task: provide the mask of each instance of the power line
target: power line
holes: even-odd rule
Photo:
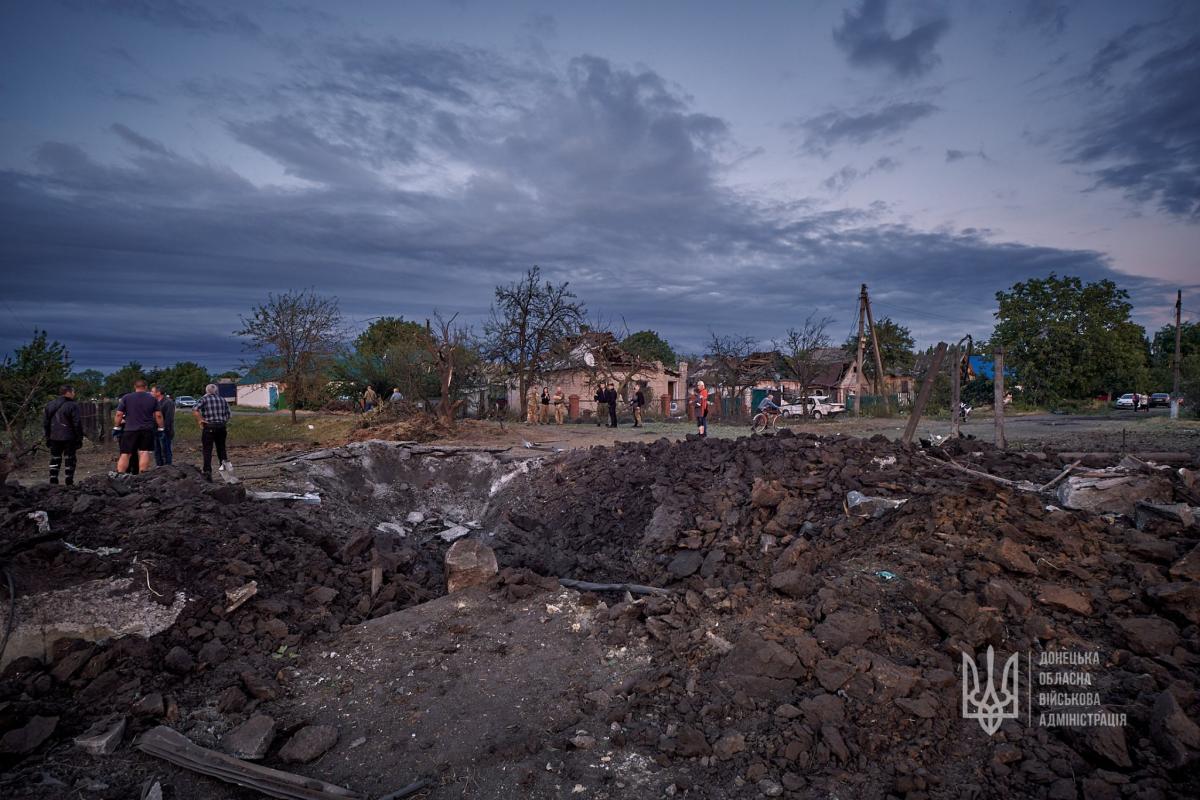
[[[981,324],[979,320],[969,320],[963,317],[958,318],[935,314],[922,310],[913,309],[896,305],[890,302],[882,302],[874,301],[874,305],[878,308],[889,309],[900,311],[922,317],[961,324],[972,324],[976,325]]]

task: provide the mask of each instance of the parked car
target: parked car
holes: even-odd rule
[[[1115,401],[1114,406],[1117,409],[1133,409],[1135,395],[1132,393],[1127,393],[1122,395]]]
[[[832,402],[827,395],[814,395],[806,398],[805,402],[807,407],[807,412],[814,420],[818,420],[826,416],[834,416],[838,414],[844,413],[846,409],[844,404]]]
[[[1170,407],[1170,397],[1169,393],[1160,392],[1151,394],[1148,403],[1149,407]]]
[[[804,400],[797,398],[786,399],[781,405],[781,410],[782,416],[786,418],[804,416],[806,411]]]
[[[191,396],[181,396],[175,399],[175,404],[177,408],[194,408],[199,405],[199,401]]]

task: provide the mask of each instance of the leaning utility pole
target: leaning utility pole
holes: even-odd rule
[[[865,339],[864,334],[864,325],[865,319],[864,300],[866,296],[866,285],[862,284],[858,307],[858,326],[857,355],[855,364],[856,374],[856,389],[854,401],[854,416],[861,416],[861,398],[863,386],[863,360]]]
[[[1170,408],[1170,419],[1178,419],[1180,400],[1181,366],[1181,290],[1177,290],[1177,296],[1175,322],[1175,347],[1173,361],[1173,387]]]
[[[860,301],[865,312],[871,335],[875,359],[876,375],[876,392],[883,400],[890,415],[890,407],[885,389],[885,377],[883,369],[880,347],[872,312],[866,284],[862,284]]]
[[[913,406],[904,432],[901,439],[902,443],[906,445],[910,444],[915,434],[921,417],[932,392],[933,387],[941,367],[948,345],[944,342],[938,342],[927,372],[924,377]]]
[[[960,412],[961,398],[961,381],[962,367],[964,356],[969,356],[973,340],[971,336],[967,334],[954,346],[953,357],[953,362],[951,374],[951,396],[950,407],[952,418],[952,434],[955,439],[960,437],[961,416]],[[964,343],[966,343],[966,347],[964,351]]]
[[[1005,404],[1004,367],[1004,348],[1001,344],[995,348],[993,365],[994,373],[994,409],[995,431],[995,446],[1002,450],[1006,448],[1006,440],[1004,430]]]

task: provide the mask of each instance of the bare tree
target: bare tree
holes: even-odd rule
[[[757,342],[753,338],[730,335],[722,336],[710,331],[710,340],[708,345],[709,357],[716,373],[720,386],[730,392],[732,398],[740,399],[734,403],[735,415],[740,416],[743,409],[740,400],[746,391],[772,372],[760,359],[754,359]]]
[[[490,319],[484,326],[484,340],[481,348],[487,357],[501,364],[518,382],[522,418],[527,414],[527,390],[541,372],[554,349],[562,340],[576,333],[584,316],[584,306],[569,289],[566,282],[556,286],[547,281],[543,284],[539,267],[534,266],[518,281],[507,286],[497,286]]]
[[[268,296],[267,302],[254,308],[250,316],[240,318],[243,326],[236,334],[247,338],[246,349],[260,355],[259,365],[275,379],[285,384],[293,425],[297,420],[296,412],[299,403],[314,392],[316,382],[324,365],[337,351],[342,330],[342,319],[337,299],[322,297],[309,290]]]
[[[465,398],[453,399],[452,387],[457,372],[461,371],[469,355],[468,344],[470,336],[468,329],[454,326],[454,322],[458,315],[445,319],[435,310],[436,327],[427,320],[424,345],[438,371],[440,388],[440,400],[435,412],[439,420],[446,425],[452,425],[457,411],[465,403]]]
[[[831,347],[831,340],[825,331],[833,319],[826,317],[816,318],[815,312],[807,317],[800,328],[789,328],[784,339],[773,343],[775,348],[779,351],[786,367],[800,387],[801,394],[807,393],[811,383],[817,376],[825,365],[819,360],[819,351]]]
[[[622,317],[619,325],[597,315],[589,324],[578,345],[584,347],[591,356],[591,363],[585,362],[592,386],[597,386],[611,382],[615,384],[619,396],[626,397],[629,386],[640,378],[650,376],[655,370],[655,360],[622,347],[619,343],[630,335],[628,325]]]

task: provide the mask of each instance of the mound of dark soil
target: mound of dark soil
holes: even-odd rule
[[[783,434],[770,438],[633,444],[573,453],[529,477],[507,508],[495,510],[500,562],[595,581],[632,581],[674,589],[674,595],[620,603],[607,610],[610,643],[648,636],[661,651],[654,668],[627,683],[610,717],[626,724],[625,741],[657,752],[658,761],[682,774],[692,797],[765,796],[948,797],[1196,797],[1200,699],[1200,578],[1197,528],[1156,523],[1139,532],[1127,520],[1055,508],[1052,497],[970,477],[935,459],[952,455],[969,467],[1041,485],[1061,468],[1044,454],[1013,455],[972,444],[930,454],[885,440],[829,439]],[[996,649],[997,675],[1008,654],[1021,654],[1020,713],[989,737],[976,721],[962,719],[962,655],[977,657],[983,672],[987,647]],[[1057,711],[1125,714],[1124,726],[1050,725]],[[1095,654],[1085,666],[1039,667],[1038,660],[1063,654]],[[852,508],[846,498],[853,492],[905,502],[890,510],[882,503]],[[1046,691],[1048,681],[1087,681],[1064,700]]]

